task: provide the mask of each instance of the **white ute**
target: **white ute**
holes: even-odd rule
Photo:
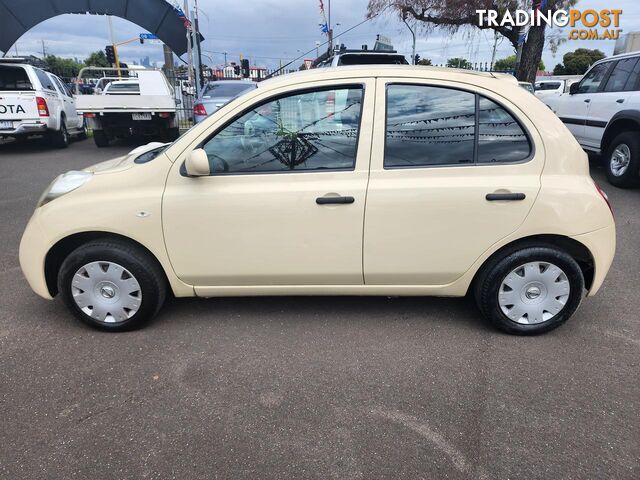
[[[0,63],[0,137],[21,139],[31,135],[45,135],[55,147],[64,148],[68,146],[71,135],[84,136],[85,132],[83,120],[76,112],[75,101],[67,86],[55,75],[25,63],[19,63],[20,59],[2,59]]]

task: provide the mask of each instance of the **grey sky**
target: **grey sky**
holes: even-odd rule
[[[314,47],[316,41],[325,41],[318,26],[320,22],[318,0],[198,0],[201,13],[201,30],[206,39],[202,48],[208,57],[203,60],[210,64],[222,64],[223,56],[217,52],[229,52],[229,60],[237,60],[241,52],[254,64],[270,67],[277,66],[280,58],[285,62]],[[85,58],[91,51],[103,49],[109,40],[106,17],[81,15],[64,15],[42,23],[23,36],[17,43],[18,53],[41,55],[43,39],[47,52],[62,56]],[[431,58],[434,64],[444,63],[449,57],[464,57],[473,62],[490,62],[493,36],[489,31],[469,29],[452,36],[436,31],[426,35],[420,32],[416,49],[423,58]],[[372,45],[378,32],[391,38],[399,51],[409,57],[411,50],[410,35],[406,27],[391,13],[366,23],[348,34],[340,37],[340,41],[350,48],[358,48],[365,43]],[[612,3],[600,0],[579,0],[577,7],[581,9],[622,8],[621,27],[624,32],[640,31],[640,3],[636,0],[618,0]],[[332,0],[332,21],[336,34],[362,21],[366,14],[367,0]],[[579,41],[571,40],[564,43],[554,58],[548,48],[542,57],[549,69],[561,61],[563,53],[581,47],[601,49],[607,55],[612,54],[615,41]],[[120,48],[121,57],[128,62],[148,56],[154,61],[162,62],[161,46],[154,45],[141,45],[137,42]],[[117,42],[134,37],[143,32],[141,28],[122,19],[114,18]],[[509,43],[505,38],[499,45],[497,59],[514,53]]]

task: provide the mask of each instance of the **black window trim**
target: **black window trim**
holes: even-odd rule
[[[298,170],[294,169],[286,170],[260,171],[248,172],[215,172],[203,177],[221,177],[251,175],[298,174],[320,173],[343,172],[351,172],[355,171],[357,162],[366,92],[366,83],[350,82],[349,83],[312,87],[301,88],[273,95],[257,103],[253,103],[231,118],[202,141],[196,145],[195,149],[203,148],[205,144],[223,130],[243,116],[249,111],[271,102],[284,98],[308,93],[342,89],[357,88],[362,91],[362,98],[357,132],[356,145],[354,156],[353,166],[344,168],[328,168],[308,170]],[[188,176],[186,172],[186,168],[183,161],[179,172],[183,176]]]
[[[578,90],[585,79],[586,75],[592,70],[598,66],[604,64],[609,64],[602,80],[595,92],[577,92],[578,94],[585,95],[591,95],[604,92],[604,88],[615,66],[619,60],[617,59],[608,59],[595,64],[583,75],[583,76],[578,85]]]
[[[414,169],[437,168],[466,168],[480,166],[501,166],[518,165],[530,162],[535,157],[536,149],[535,143],[529,130],[520,120],[518,116],[514,114],[512,110],[499,101],[485,95],[481,95],[478,91],[458,87],[439,84],[404,82],[392,82],[386,82],[385,89],[385,105],[383,157],[382,160],[383,166],[383,170],[397,170]],[[473,94],[475,97],[475,113],[474,146],[473,163],[422,165],[407,165],[389,166],[385,165],[385,155],[387,143],[388,103],[388,95],[389,87],[398,85],[407,86],[417,86],[443,88],[460,91]],[[522,130],[526,137],[530,147],[530,152],[529,156],[522,160],[515,162],[478,162],[479,138],[479,102],[481,96],[493,102],[502,108],[511,115]]]

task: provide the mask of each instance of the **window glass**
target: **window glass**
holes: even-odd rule
[[[140,88],[138,83],[132,82],[122,82],[124,83],[111,82],[105,89],[105,95],[118,95],[122,94],[139,95],[140,93]]]
[[[631,75],[638,60],[637,58],[630,58],[628,59],[624,59],[617,62],[611,74],[608,79],[604,89],[605,92],[617,92],[625,90],[625,85],[630,78]]]
[[[486,98],[480,97],[479,104],[478,153],[478,163],[509,162],[518,162],[527,159],[531,152],[531,147],[527,136],[519,124],[510,113],[494,102]]]
[[[624,89],[626,91],[636,91],[640,89],[640,57],[636,57],[638,60],[629,76],[628,80],[625,84]]]
[[[542,90],[540,91],[549,90],[555,90],[561,87],[561,82],[540,82],[536,84],[536,90]]]
[[[390,85],[387,90],[387,118],[386,141],[384,163],[385,167],[467,164],[474,163],[475,114],[475,94],[446,88],[423,86],[401,85]]]
[[[590,70],[585,76],[581,82],[579,86],[578,93],[593,93],[597,92],[609,68],[609,62],[605,62],[597,65]]]
[[[5,91],[18,91],[33,90],[33,87],[27,73],[24,68],[11,66],[0,65],[0,90]]]
[[[228,173],[300,171],[328,169],[354,169],[363,91],[362,87],[344,87],[346,88],[320,90],[284,97],[258,105],[222,129],[203,146],[208,156],[211,173]]]
[[[53,77],[53,79],[55,83],[58,88],[59,92],[63,95],[70,96],[67,91],[64,85],[57,77]]]
[[[255,88],[255,84],[247,82],[228,82],[223,81],[216,83],[210,83],[206,85],[202,96],[227,98],[228,97],[234,97],[247,90]]]
[[[41,70],[36,68],[34,70],[38,79],[40,82],[43,89],[55,91],[55,87],[54,86],[53,81],[49,75],[45,72]]]

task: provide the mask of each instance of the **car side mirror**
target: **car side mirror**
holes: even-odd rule
[[[574,83],[570,85],[569,90],[569,94],[572,95],[578,93],[579,89],[580,83]]]
[[[185,168],[187,175],[191,177],[206,176],[210,175],[210,170],[208,157],[206,153],[203,149],[199,148],[192,151],[187,157],[185,161]]]

